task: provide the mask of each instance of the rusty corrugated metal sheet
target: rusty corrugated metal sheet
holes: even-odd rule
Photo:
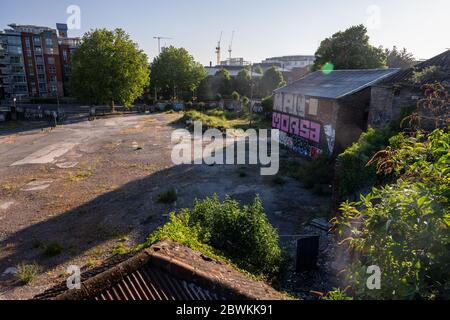
[[[102,300],[113,301],[117,300],[126,301],[130,300],[145,301],[197,300],[221,300],[225,297],[220,297],[217,293],[211,292],[194,284],[174,278],[160,269],[155,268],[151,268],[147,265],[126,276],[118,283],[112,286],[94,298],[97,300]]]

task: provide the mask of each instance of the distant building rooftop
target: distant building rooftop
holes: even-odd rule
[[[398,72],[400,69],[371,69],[369,70],[337,70],[326,73],[319,71],[310,74],[284,87],[275,90],[275,93],[284,93],[301,94],[306,96],[327,98],[334,99],[338,99],[362,90],[380,81],[385,78]]]
[[[34,298],[40,300],[145,300],[149,301],[174,300],[281,300],[288,298],[262,282],[252,280],[224,263],[214,260],[184,246],[171,241],[164,241],[134,256],[116,257],[104,265],[91,271],[82,274],[82,290],[68,290],[65,283],[47,291]]]

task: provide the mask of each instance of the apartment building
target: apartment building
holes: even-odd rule
[[[63,97],[66,93],[65,83],[70,73],[70,54],[79,43],[79,39],[67,37],[67,25],[58,24],[56,29],[39,26],[10,24],[8,29],[0,32],[0,86],[3,99],[10,100],[14,98]]]

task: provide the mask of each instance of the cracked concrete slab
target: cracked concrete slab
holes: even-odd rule
[[[47,189],[53,182],[53,180],[37,180],[29,183],[22,188],[21,191],[39,191]]]
[[[61,143],[57,143],[52,145],[50,145],[40,150],[39,150],[23,159],[14,163],[10,166],[17,166],[29,164],[46,164],[51,163],[57,158],[62,156],[75,147],[79,143],[66,142]]]

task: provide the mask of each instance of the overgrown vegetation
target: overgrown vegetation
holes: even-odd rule
[[[247,112],[240,113],[214,108],[215,109],[201,110],[193,110],[186,112],[184,116],[178,122],[185,124],[188,121],[194,122],[198,121],[202,122],[203,128],[205,130],[214,128],[223,131],[229,129],[246,129],[250,127],[250,116]],[[263,116],[257,114],[252,117],[252,127],[268,127],[269,123],[265,120]]]
[[[29,264],[21,263],[16,267],[17,269],[16,278],[22,282],[24,284],[28,284],[32,282],[42,271],[42,267],[40,266],[36,263]]]
[[[52,241],[45,246],[44,253],[47,257],[54,257],[60,255],[64,250],[64,246],[58,242],[56,241]]]
[[[444,74],[440,67],[436,66],[431,66],[419,71],[414,71],[412,77],[412,81],[417,84],[421,84],[427,82],[433,81],[433,82],[437,79],[441,78],[442,74],[443,76]]]
[[[169,204],[174,203],[177,199],[177,193],[175,188],[172,188],[168,190],[157,195],[157,201],[158,203]]]
[[[413,136],[400,134],[392,139],[393,146],[378,153],[370,162],[376,164],[379,173],[394,174],[397,179],[394,183],[383,187],[375,188],[366,196],[361,196],[361,201],[354,203],[345,202],[342,206],[342,215],[336,219],[336,225],[340,236],[345,239],[342,243],[351,247],[357,257],[348,268],[348,275],[346,279],[352,287],[355,296],[361,299],[367,298],[386,299],[450,299],[450,293],[450,208],[450,133],[438,129],[428,136],[420,132]],[[382,271],[382,290],[367,290],[366,283],[367,277],[366,270],[368,265],[378,265]]]
[[[226,260],[240,268],[258,277],[272,278],[278,274],[282,260],[282,252],[278,243],[278,235],[276,229],[269,223],[260,199],[256,198],[253,204],[241,207],[237,201],[228,198],[220,202],[217,195],[202,201],[195,200],[193,210],[183,209],[179,214],[171,213],[170,222],[153,233],[148,239],[146,243],[137,248],[138,250],[152,245],[163,240],[172,240],[217,259]]]

